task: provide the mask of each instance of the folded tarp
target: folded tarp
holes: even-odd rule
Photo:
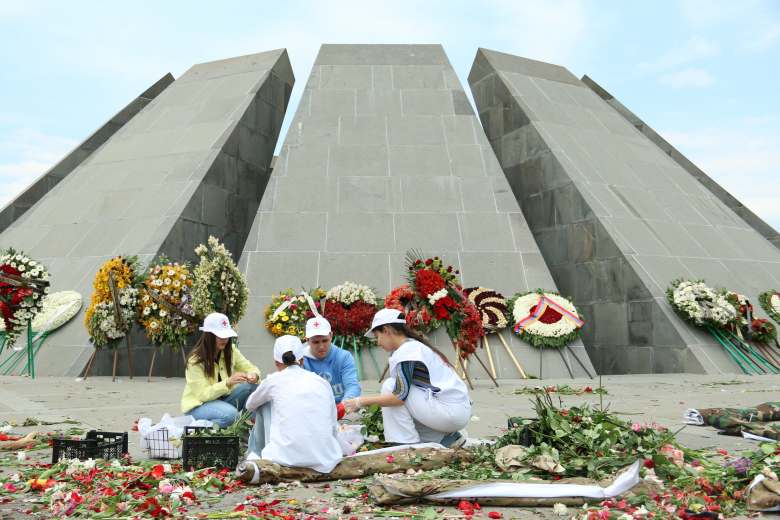
[[[641,461],[637,461],[618,476],[608,485],[604,487],[589,479],[570,479],[553,482],[537,482],[445,480],[424,480],[386,476],[377,477],[369,488],[370,495],[377,504],[386,505],[419,502],[429,502],[441,504],[453,503],[463,499],[477,500],[483,505],[529,507],[550,506],[556,503],[563,503],[567,505],[579,505],[588,500],[602,500],[619,496],[629,491],[640,483],[639,471],[641,467]]]
[[[461,449],[456,450],[444,448],[437,444],[420,444],[408,446],[400,446],[364,452],[345,458],[329,473],[320,473],[312,469],[282,466],[266,460],[248,460],[239,464],[236,474],[239,479],[248,484],[260,484],[295,481],[308,482],[340,480],[359,478],[379,473],[389,474],[403,472],[409,469],[426,471],[443,467],[457,460],[470,460],[472,455],[469,451]]]

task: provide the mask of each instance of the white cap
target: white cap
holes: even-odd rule
[[[321,316],[316,316],[309,319],[306,324],[306,339],[308,339],[317,336],[325,336],[331,333],[331,325],[326,319]]]
[[[237,337],[238,335],[231,327],[228,318],[224,314],[218,313],[211,313],[204,318],[203,326],[199,327],[199,330],[205,332],[210,332],[222,339]]]
[[[376,312],[373,318],[371,326],[369,330],[365,335],[367,337],[373,337],[374,335],[373,330],[383,325],[395,323],[405,324],[406,320],[402,316],[402,312],[396,309],[384,308]]]
[[[275,361],[279,363],[283,363],[283,355],[287,352],[294,352],[296,362],[303,358],[304,348],[300,339],[296,336],[285,335],[275,339],[273,355]]]

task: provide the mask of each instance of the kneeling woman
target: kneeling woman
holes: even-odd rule
[[[247,398],[254,391],[260,378],[260,370],[245,358],[233,344],[233,338],[237,337],[237,333],[231,328],[228,318],[223,314],[214,313],[207,315],[200,330],[203,332],[188,358],[185,376],[186,382],[181,401],[181,411],[198,419],[210,420],[222,427],[227,427],[234,423],[244,409]]]
[[[246,403],[247,410],[267,410],[270,404],[270,422],[266,416],[262,425],[256,422],[249,448],[263,459],[285,466],[309,468],[322,473],[329,473],[341,460],[342,452],[337,436],[337,411],[330,384],[321,377],[302,368],[304,348],[299,338],[292,336],[283,336],[276,339],[274,346],[274,360],[278,372],[269,375],[249,397]]]
[[[346,410],[353,410],[374,404],[382,406],[385,441],[392,443],[409,444],[423,442],[436,442],[448,447],[458,447],[466,441],[459,431],[467,425],[471,415],[471,404],[466,386],[458,376],[446,357],[422,337],[407,326],[403,313],[394,309],[381,309],[374,317],[369,335],[373,334],[381,348],[391,354],[389,360],[389,377],[383,382],[380,396],[363,396],[345,401]]]

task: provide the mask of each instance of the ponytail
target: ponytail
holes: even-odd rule
[[[297,361],[295,355],[292,351],[286,351],[282,356],[282,363],[286,366],[291,366],[297,364]]]

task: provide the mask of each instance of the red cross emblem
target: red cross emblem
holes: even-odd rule
[[[227,320],[223,320],[222,323],[223,327],[227,328],[229,325],[228,321]]]
[[[313,323],[313,327],[316,328],[318,328],[320,325],[320,323],[316,321]]]

